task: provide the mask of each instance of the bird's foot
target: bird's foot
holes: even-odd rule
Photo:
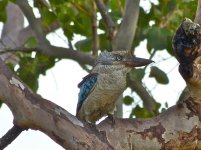
[[[96,124],[95,123],[87,122],[86,120],[85,124],[91,128],[94,129],[96,128]]]
[[[113,114],[108,114],[108,118],[111,122],[111,125],[114,126],[115,125],[115,121],[114,116]]]

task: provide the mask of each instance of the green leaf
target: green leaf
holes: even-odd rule
[[[19,76],[32,90],[37,91],[38,87],[38,79],[40,74],[46,75],[45,74],[48,69],[53,67],[55,63],[55,58],[50,57],[40,53],[37,53],[35,57],[36,58],[32,58],[30,54],[22,55],[20,59],[19,68],[17,71],[17,73]]]
[[[76,49],[86,52],[90,52],[92,48],[92,39],[93,38],[89,37],[83,40],[81,40],[75,43],[75,45]],[[109,43],[106,39],[106,34],[100,34],[98,35],[99,37],[100,47],[98,48],[102,51],[103,50],[108,50],[108,52],[111,48],[111,43]]]
[[[132,80],[136,80],[141,81],[143,78],[145,74],[145,70],[140,68],[138,69],[132,69],[130,73],[129,73],[131,81]]]
[[[134,101],[134,99],[133,98],[129,96],[125,96],[123,100],[124,104],[127,105],[131,105]]]
[[[161,103],[155,102],[155,103],[156,108],[155,106],[156,110],[157,112],[160,108],[161,107]]]
[[[91,50],[92,39],[90,38],[86,38],[88,39],[81,40],[77,42],[76,43],[75,45],[76,49],[81,50],[85,52],[90,52]]]
[[[35,37],[31,36],[33,37],[29,37],[25,43],[24,46],[28,48],[35,48],[37,46],[37,42]]]
[[[164,84],[168,84],[169,82],[169,80],[166,73],[158,68],[158,67],[153,66],[152,68],[151,66],[151,69],[149,77],[151,77],[155,78],[158,83]]]
[[[7,18],[6,9],[7,3],[8,5],[8,0],[0,0],[0,11],[1,9],[0,17],[0,21],[5,22]]]
[[[171,45],[171,41],[170,39],[171,35],[170,30],[169,32],[167,28],[161,28],[153,27],[149,29],[147,35],[147,47],[149,51],[149,53],[152,49],[161,50],[165,49],[170,48],[169,46]]]
[[[153,114],[149,112],[146,108],[143,108],[138,105],[136,107],[132,109],[132,114],[131,112],[130,119],[132,116],[136,116],[138,118],[149,118],[153,117]]]
[[[0,99],[0,109],[3,103]]]
[[[43,15],[42,20],[43,25],[47,27],[48,26],[56,20],[56,17],[54,13],[50,11],[46,8],[44,7],[42,10],[42,17]]]
[[[165,107],[168,108],[168,104],[169,103],[165,102]]]

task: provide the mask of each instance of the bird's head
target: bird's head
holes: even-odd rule
[[[110,66],[110,65],[117,66],[119,65],[131,68],[136,67],[144,66],[149,64],[153,62],[152,60],[140,58],[134,56],[130,51],[131,50],[121,50],[123,51],[118,51],[108,52],[106,51],[101,53],[97,59],[96,62],[96,64]]]

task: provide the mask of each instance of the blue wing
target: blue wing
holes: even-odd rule
[[[92,73],[94,74],[90,74],[84,77],[82,81],[78,84],[78,86],[80,89],[80,91],[78,97],[77,109],[76,112],[78,113],[84,101],[87,97],[93,88],[96,83],[98,74],[96,73]]]

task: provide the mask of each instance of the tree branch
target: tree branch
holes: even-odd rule
[[[114,34],[115,26],[114,22],[113,22],[111,17],[110,16],[106,7],[103,2],[103,0],[95,0],[97,6],[100,12],[102,17],[107,29],[109,34],[108,38],[111,40],[113,39]]]
[[[13,3],[9,2],[6,9],[7,14],[7,18],[5,24],[3,26],[1,37],[8,35],[8,34],[17,32],[21,30],[22,28],[23,30],[24,24],[24,18],[22,13],[19,7]]]
[[[99,43],[99,39],[97,31],[97,26],[98,28],[97,22],[97,18],[96,13],[97,15],[97,10],[94,0],[92,3],[93,7],[92,5],[93,9],[92,22],[92,41],[93,39],[92,44],[92,50],[93,56],[97,57],[98,55]]]
[[[35,36],[34,32],[30,25],[26,27],[19,31],[19,33],[17,37],[18,40],[13,39],[15,40],[13,41],[18,41],[18,43],[16,43],[16,46],[22,46],[26,41],[29,37]],[[60,27],[60,25],[58,21],[56,21],[54,22],[48,26],[46,27],[42,26],[43,33],[46,35],[51,32],[54,31]],[[37,18],[36,20],[40,25],[41,23],[41,18]]]
[[[154,116],[158,114],[158,112],[156,112],[156,104],[155,106],[156,102],[155,99],[151,96],[150,95],[147,91],[143,86],[141,82],[137,81],[134,81],[128,78],[128,82],[127,82],[129,86],[130,86],[133,91],[134,91],[139,95],[143,102],[143,104],[147,110],[153,114],[154,114]]]
[[[48,43],[47,39],[45,37],[42,29],[42,25],[37,21],[31,7],[29,6],[28,1],[24,0],[16,0],[16,2],[21,9],[24,14],[26,17],[29,23],[29,24],[34,31],[35,34],[38,42],[38,45],[46,43]]]
[[[29,37],[34,36],[35,36],[33,31],[30,25],[24,28],[24,20],[22,12],[18,5],[17,5],[10,2],[9,3],[7,7],[7,18],[6,22],[3,27],[1,38],[5,45],[9,45],[10,47],[12,44],[12,48],[22,46]],[[54,22],[46,27],[42,26],[42,29],[45,35],[59,28],[60,26],[59,22],[57,21]],[[36,21],[39,24],[41,24],[41,18],[37,18]],[[17,18],[19,19],[16,19]]]
[[[87,64],[92,66],[94,64],[95,58],[89,54],[81,53],[83,52],[73,50],[71,49],[60,47],[52,46],[50,45],[48,49],[48,52],[42,48],[38,47],[34,48],[18,47],[14,48],[4,48],[0,49],[0,55],[3,54],[10,52],[24,52],[26,53],[34,51],[36,52],[40,52],[47,55],[48,56],[59,58],[63,58],[70,59],[77,61],[78,63]]]
[[[15,125],[1,138],[0,139],[0,150],[2,150],[10,144],[18,137],[21,132],[25,130],[25,129],[22,128]]]
[[[139,4],[140,0],[127,0],[126,2],[125,11],[122,22],[120,28],[117,33],[113,40],[112,44],[113,50],[120,50],[131,49],[132,44],[135,33],[135,29],[136,30],[139,13]]]
[[[88,149],[86,148],[95,149],[111,149],[111,145],[104,139],[104,135],[96,131],[91,130],[91,127],[84,124],[77,119],[62,108],[51,102],[47,100],[43,99],[39,96],[35,94],[17,77],[6,67],[2,60],[0,60],[0,84],[1,88],[0,93],[0,97],[4,103],[8,105],[12,112],[14,116],[14,121],[16,125],[22,128],[30,128],[35,130],[39,130],[43,132],[63,147],[67,149]],[[5,93],[3,92],[8,91]]]
[[[88,125],[81,122],[62,108],[51,102],[42,98],[34,93],[17,77],[6,67],[4,63],[0,59],[0,98],[11,110],[14,116],[14,121],[17,126],[21,128],[29,128],[43,132],[65,149],[139,149],[176,149],[183,148],[194,149],[195,147],[199,149],[201,148],[200,136],[201,132],[200,124],[201,116],[201,103],[195,103],[195,99],[191,98],[188,99],[182,103],[169,109],[160,115],[158,117],[146,120],[136,119],[115,119],[115,125],[112,126],[108,118],[97,126],[98,130]]]
[[[53,46],[51,45],[48,46],[48,51],[42,47],[37,48],[39,51],[49,56],[51,56],[59,58],[66,58],[74,60],[78,62],[79,63],[87,64],[92,65],[94,65],[95,58],[92,55],[83,53],[83,52],[77,50],[73,50],[66,48]]]
[[[197,8],[195,17],[194,22],[197,23],[201,25],[201,0],[198,0]]]
[[[112,44],[113,51],[114,50],[126,50],[131,49],[132,44],[135,33],[136,28],[139,14],[139,0],[127,0],[125,6],[123,19],[120,27],[117,33],[113,39]],[[122,99],[118,99],[117,106],[117,110],[122,110]]]
[[[19,31],[23,29],[24,25],[24,19],[23,14],[18,6],[13,3],[9,2],[7,5],[6,9],[7,17],[5,24],[3,26],[1,37],[0,48],[7,47],[8,45],[13,48],[19,43],[17,42],[21,40],[17,38],[19,34]],[[13,64],[16,64],[18,61],[18,57],[12,54],[8,53],[6,54],[1,56],[2,59]]]
[[[93,65],[94,60],[92,57],[92,56],[82,53],[78,51],[71,50],[66,48],[53,46],[49,44],[49,43],[45,37],[43,32],[41,24],[37,21],[34,15],[31,7],[29,6],[27,1],[25,0],[17,0],[16,2],[20,7],[27,18],[31,27],[34,31],[38,42],[36,49],[36,50],[41,52],[49,56],[51,56],[59,58],[67,58],[75,60],[80,60],[77,62],[87,64]]]

